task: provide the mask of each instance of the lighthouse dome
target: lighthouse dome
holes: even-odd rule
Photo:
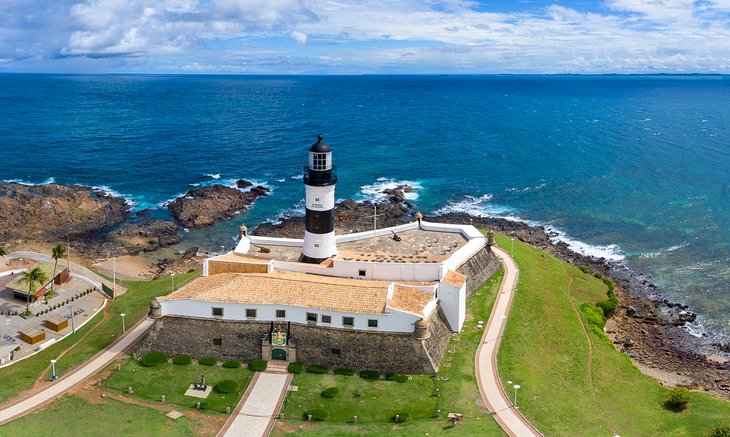
[[[319,134],[317,142],[312,145],[309,150],[310,152],[317,153],[327,153],[331,152],[331,150],[330,146],[323,142],[323,136]]]

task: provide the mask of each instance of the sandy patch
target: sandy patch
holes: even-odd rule
[[[154,278],[156,275],[156,268],[146,261],[137,256],[126,255],[126,256],[117,257],[116,262],[116,275],[117,279],[126,280],[141,280]],[[114,260],[110,258],[93,264],[96,269],[107,276],[112,277],[114,270]]]

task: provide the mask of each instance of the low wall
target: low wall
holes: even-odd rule
[[[494,254],[489,246],[486,246],[478,252],[466,262],[457,269],[457,272],[467,276],[466,285],[467,297],[473,293],[501,268],[501,264]]]

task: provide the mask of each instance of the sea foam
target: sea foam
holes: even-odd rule
[[[423,186],[420,182],[416,181],[403,180],[401,181],[389,178],[382,177],[377,179],[375,183],[362,186],[357,200],[369,200],[375,202],[382,202],[388,199],[390,195],[382,192],[387,189],[393,189],[403,185],[410,185],[413,189],[413,191],[409,193],[404,193],[404,199],[413,201],[418,199],[419,195],[419,191],[423,191]]]

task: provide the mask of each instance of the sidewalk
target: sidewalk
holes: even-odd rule
[[[520,437],[536,437],[542,435],[527,420],[513,404],[505,392],[500,380],[497,367],[497,353],[501,339],[516,289],[519,271],[514,260],[507,252],[500,248],[491,246],[503,265],[505,273],[499,292],[476,355],[477,380],[483,401],[498,423],[508,435]]]
[[[74,387],[104,368],[126,349],[144,335],[153,324],[154,320],[147,317],[140,322],[109,346],[84,364],[67,375],[63,375],[55,382],[37,392],[3,407],[0,411],[0,425],[18,418],[59,397]]]
[[[273,366],[270,361],[268,371],[261,373],[256,373],[240,402],[216,437],[265,437],[269,435],[287,392],[291,380],[291,376],[284,367]]]

